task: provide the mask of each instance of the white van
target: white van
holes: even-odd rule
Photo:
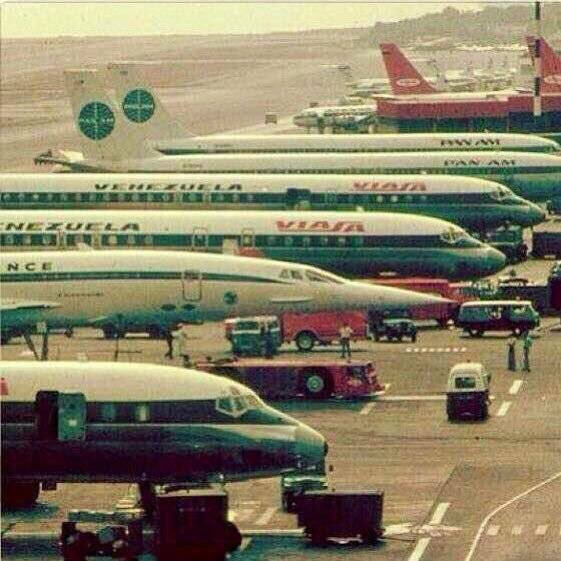
[[[468,416],[475,419],[485,420],[488,416],[488,409],[490,401],[490,386],[491,376],[481,363],[476,363],[467,362],[457,364],[451,368],[448,379],[447,386],[447,403],[446,407],[449,420],[455,420]]]

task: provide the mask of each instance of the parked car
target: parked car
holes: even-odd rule
[[[481,363],[466,362],[457,364],[451,368],[447,382],[446,399],[446,412],[449,420],[456,420],[465,417],[484,420],[488,417],[489,395],[491,376]]]
[[[462,305],[458,316],[457,325],[473,337],[480,337],[487,331],[510,331],[515,335],[519,335],[538,326],[540,322],[540,317],[533,307],[531,302],[527,300],[491,300],[487,301],[481,301],[467,302]]]
[[[416,342],[417,338],[417,328],[411,318],[407,310],[390,314],[385,314],[381,315],[371,314],[370,325],[370,329],[376,342],[380,341],[383,337],[390,341],[396,341],[400,342],[405,338],[409,338],[412,342]]]

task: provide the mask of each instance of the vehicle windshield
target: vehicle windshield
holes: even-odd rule
[[[237,331],[250,330],[254,330],[259,329],[259,323],[256,321],[251,321],[245,320],[247,321],[242,321],[236,322],[233,329]]]

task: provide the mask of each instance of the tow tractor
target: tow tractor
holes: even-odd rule
[[[264,399],[286,399],[300,396],[311,399],[325,399],[330,397],[353,398],[367,397],[384,391],[384,386],[379,384],[373,363],[365,360],[309,360],[303,361],[251,359],[238,360],[226,359],[197,363],[195,368],[231,378],[254,389]]]

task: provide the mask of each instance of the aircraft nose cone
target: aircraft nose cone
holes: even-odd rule
[[[546,220],[547,215],[545,211],[539,206],[535,204],[530,204],[527,214],[528,222],[524,225],[528,227],[537,225]]]
[[[326,440],[321,434],[307,425],[302,424],[296,429],[295,442],[296,453],[299,457],[302,464],[301,468],[323,467],[328,447]]]
[[[485,257],[486,267],[486,274],[489,275],[493,274],[502,270],[506,265],[507,260],[505,254],[495,248],[489,247],[487,250],[486,259]]]

